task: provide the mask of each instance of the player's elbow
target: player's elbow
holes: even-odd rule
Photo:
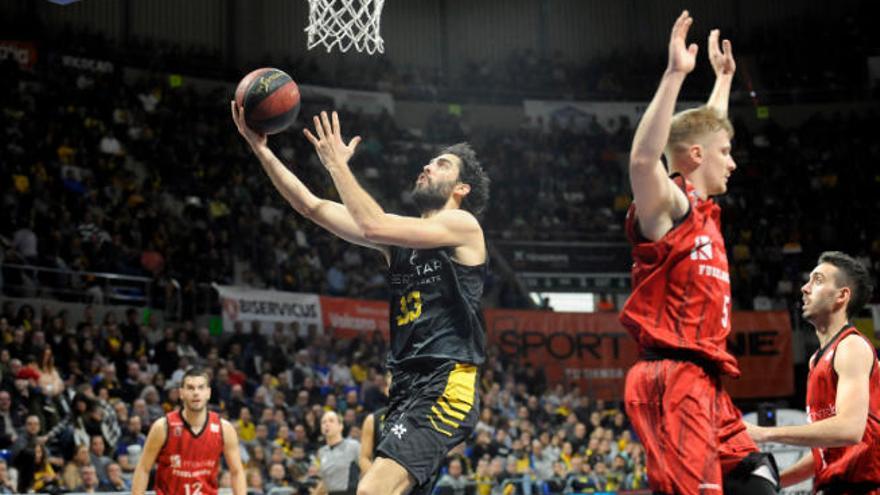
[[[833,440],[827,447],[835,447],[835,448],[852,446],[860,442],[862,435],[857,435],[853,433],[846,431],[840,431]]]
[[[318,212],[323,204],[323,201],[318,201],[311,204],[294,200],[290,200],[289,202],[294,209],[296,211],[305,218],[311,221],[315,221],[318,214]]]
[[[863,439],[865,428],[865,423],[860,424],[854,424],[846,428],[842,429],[839,440],[841,444],[840,446],[847,446],[859,443]]]
[[[387,240],[385,230],[380,222],[373,220],[359,222],[359,226],[361,229],[366,240],[373,243],[381,243]]]
[[[844,447],[853,445],[859,443],[863,438],[866,426],[866,419],[856,418],[851,418],[837,417],[839,422],[835,425],[833,438],[831,440],[832,445],[827,445],[830,447]]]

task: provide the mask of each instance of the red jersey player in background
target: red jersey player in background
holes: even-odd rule
[[[739,376],[736,359],[726,350],[726,338],[730,331],[730,291],[727,257],[720,227],[720,209],[710,197],[726,192],[728,178],[736,167],[730,153],[733,130],[727,116],[728,99],[735,67],[730,41],[725,40],[721,50],[716,29],[709,36],[709,56],[717,81],[707,105],[673,115],[680,88],[696,64],[697,44],[685,44],[692,19],[685,10],[674,24],[669,45],[668,65],[655,95],[636,129],[630,157],[630,179],[635,199],[627,216],[626,232],[633,247],[633,290],[621,313],[621,321],[639,344],[640,359],[626,375],[625,409],[646,450],[648,478],[653,492],[670,494],[775,493],[778,479],[773,458],[760,453],[748,434],[739,412],[721,386],[720,375]],[[660,158],[665,153],[669,167],[668,172]]]
[[[158,464],[154,486],[157,495],[216,495],[218,491],[219,457],[223,453],[231,475],[233,495],[246,495],[245,477],[240,455],[238,436],[233,426],[214,412],[209,412],[206,407],[211,395],[208,371],[192,367],[183,376],[180,387],[180,396],[184,408],[171,412],[154,422],[149,431],[142,454],[135,471],[132,484],[132,495],[143,495],[147,487],[150,471],[154,463]]]
[[[801,290],[803,295],[802,314],[815,328],[821,346],[811,358],[807,386],[806,401],[809,424],[801,426],[763,427],[749,425],[749,433],[756,442],[775,442],[809,447],[813,450],[781,474],[782,486],[790,486],[813,476],[816,491],[823,494],[880,494],[880,366],[873,346],[850,322],[850,318],[858,312],[870,298],[872,289],[869,275],[865,267],[849,256],[839,252],[826,252],[820,256],[818,264]]]

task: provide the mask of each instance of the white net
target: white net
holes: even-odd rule
[[[372,54],[377,52],[384,53],[384,43],[380,33],[381,14],[385,0],[309,0],[309,24],[305,30],[308,36],[308,50],[320,45],[325,46],[329,53],[334,46],[343,53],[354,47],[356,51]]]

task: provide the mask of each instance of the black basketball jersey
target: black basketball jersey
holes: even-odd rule
[[[391,370],[403,366],[433,361],[453,361],[480,365],[485,360],[485,332],[480,308],[487,263],[475,266],[464,266],[451,259],[452,248],[421,250],[407,248],[391,247],[389,276],[391,348],[386,361]]]

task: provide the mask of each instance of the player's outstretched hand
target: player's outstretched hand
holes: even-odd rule
[[[708,53],[711,64],[717,77],[726,76],[732,76],[736,70],[736,66],[732,51],[732,47],[731,43],[728,39],[724,39],[719,46],[719,39],[720,31],[714,28],[710,33],[708,41]]]
[[[695,66],[698,47],[695,43],[687,45],[686,41],[688,31],[693,21],[686,9],[677,19],[672,29],[669,47],[669,58],[667,71],[685,74],[691,73]]]
[[[343,141],[339,119],[337,112],[332,112],[332,124],[327,112],[322,111],[320,117],[314,115],[315,135],[308,128],[304,129],[304,134],[315,148],[320,160],[325,167],[329,167],[346,164],[353,154],[361,140],[360,136],[356,136],[347,144]]]
[[[236,105],[234,100],[230,102],[231,104],[231,108],[232,118],[239,132],[253,149],[259,146],[265,146],[267,142],[267,138],[266,134],[259,133],[249,128],[245,122],[244,111],[243,107]]]

